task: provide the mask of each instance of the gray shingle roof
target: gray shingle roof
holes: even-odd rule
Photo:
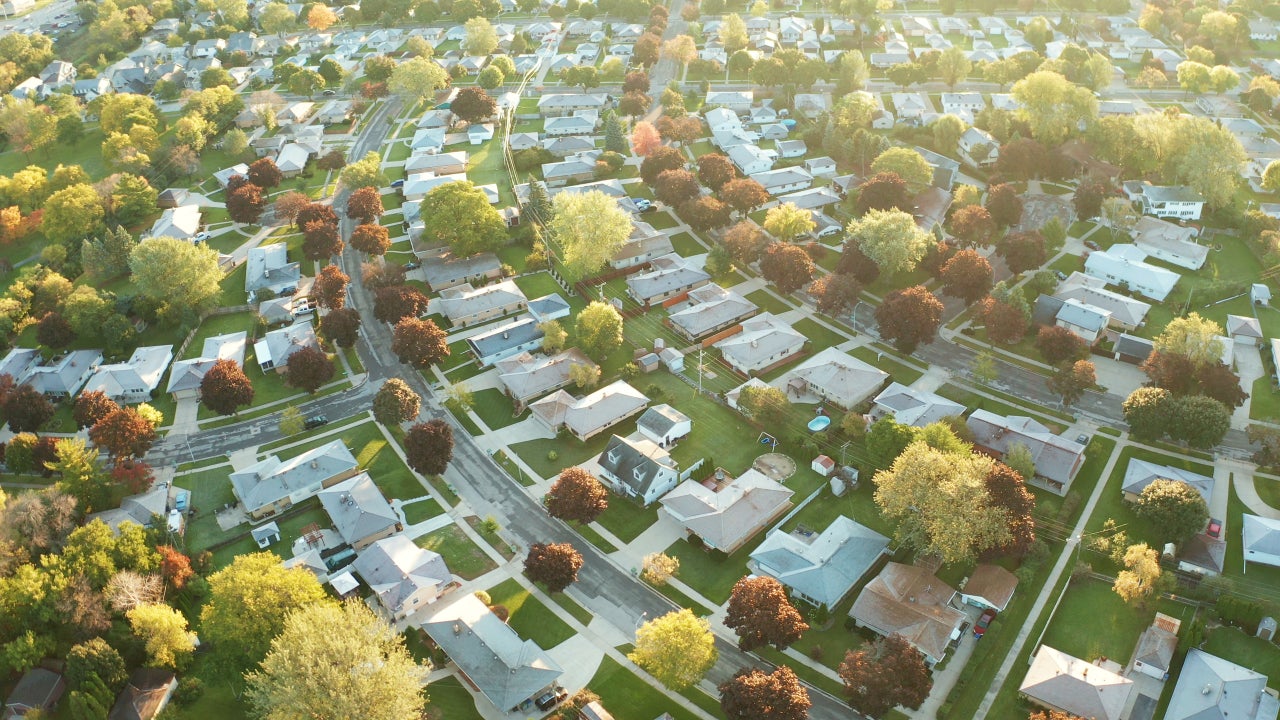
[[[1133,681],[1088,662],[1071,656],[1043,644],[1036,654],[1031,666],[1020,687],[1020,692],[1041,703],[1064,710],[1076,716],[1098,720],[1118,720],[1133,689]]]
[[[803,540],[793,534],[775,528],[750,556],[758,571],[773,577],[802,595],[830,608],[834,607],[875,563],[888,545],[888,538],[842,515],[837,517],[819,536]]]
[[[422,589],[434,587],[436,594],[451,582],[453,576],[441,555],[435,552],[421,548],[404,535],[398,534],[376,541],[359,553],[353,564],[354,569],[379,598],[385,607],[395,613],[405,610],[403,604]]]
[[[358,467],[358,463],[342,440],[336,440],[282,462],[277,456],[272,455],[244,469],[231,473],[230,480],[237,495],[250,511],[310,487],[317,487],[326,480],[351,471]]]
[[[642,497],[646,495],[653,483],[664,472],[678,472],[678,467],[667,451],[650,441],[644,440],[635,442],[614,434],[598,458],[598,464],[621,483],[629,487]]]
[[[661,404],[647,409],[637,420],[637,427],[642,428],[659,437],[663,436],[679,423],[684,422],[689,422],[690,418],[668,404]]]
[[[319,499],[340,534],[347,543],[353,544],[401,524],[399,519],[368,473],[361,473],[319,492]]]
[[[1259,673],[1193,647],[1187,654],[1165,716],[1165,720],[1216,720],[1222,718],[1233,720],[1275,720],[1280,712],[1280,701],[1265,692],[1267,677]]]

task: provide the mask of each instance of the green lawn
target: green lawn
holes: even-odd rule
[[[648,684],[612,658],[605,656],[587,687],[600,697],[601,704],[618,720],[653,720],[665,712],[676,720],[696,720],[696,716],[683,708],[673,704],[666,694]]]
[[[212,337],[235,332],[244,331],[252,338],[255,334],[257,323],[256,313],[249,312],[210,316],[200,325],[186,351],[181,359],[190,359],[200,357],[205,339]],[[254,368],[250,368],[250,372],[245,373],[252,376]]]
[[[695,547],[685,540],[676,541],[663,552],[680,560],[680,570],[678,576],[683,582],[714,603],[722,604],[729,599],[733,585],[747,573],[746,564],[750,554],[764,537],[764,533],[758,533],[744,545],[726,558],[721,559],[704,549]]]
[[[905,363],[895,359],[893,353],[886,351],[879,351],[867,346],[860,346],[853,349],[849,354],[889,373],[893,380],[903,385],[910,385],[922,376],[923,372]]]
[[[1280,509],[1280,481],[1275,480],[1255,475],[1254,479],[1255,489],[1260,498],[1268,505],[1273,508]]]
[[[1275,422],[1280,421],[1280,395],[1271,376],[1264,376],[1256,379],[1252,386],[1250,396],[1250,418]]]
[[[550,649],[574,636],[573,629],[514,579],[509,579],[487,590],[493,604],[505,606],[510,611],[509,626],[523,638],[532,640],[544,649]]]
[[[1140,635],[1151,623],[1157,608],[1155,603],[1142,608],[1127,604],[1104,582],[1085,578],[1071,582],[1051,621],[1043,640],[1045,644],[1088,662],[1103,656],[1124,665],[1131,655]],[[1160,602],[1160,611],[1188,621],[1192,615],[1192,607],[1178,603]],[[1107,632],[1080,632],[1083,627],[1106,627]]]
[[[473,393],[474,404],[472,408],[485,424],[492,430],[503,428],[519,421],[528,415],[528,409],[518,417],[513,414],[514,407],[511,400],[506,395],[496,388],[488,388]]]
[[[646,221],[655,229],[660,231],[676,227],[679,223],[674,217],[670,211],[660,210],[646,215]]]
[[[474,699],[468,691],[456,677],[446,677],[428,685],[426,691],[428,698],[428,716],[434,711],[439,713],[439,717],[449,720],[483,720],[481,713],[476,709]]]
[[[766,289],[760,289],[746,295],[746,299],[752,302],[765,311],[778,315],[794,309],[794,307],[779,299],[771,292]]]
[[[185,706],[172,702],[165,714],[177,720],[206,720],[210,718],[243,718],[247,716],[247,707],[236,697],[244,688],[244,681],[233,673],[219,670],[213,655],[206,653],[197,653],[184,675],[202,680],[205,689],[197,701]],[[466,719],[464,715],[450,716],[451,720],[455,717]],[[70,712],[65,715],[70,718]]]
[[[497,566],[482,549],[470,540],[468,536],[456,526],[449,526],[416,538],[415,542],[418,546],[438,553],[443,557],[452,573],[467,580],[475,579]]]
[[[657,520],[657,504],[644,508],[637,503],[621,496],[612,495],[609,500],[609,505],[605,512],[601,514],[597,520],[604,528],[624,542],[631,542]]]
[[[807,317],[794,323],[793,327],[812,341],[815,352],[828,347],[833,347],[849,339],[849,338]]]
[[[1203,648],[1207,652],[1266,675],[1270,678],[1280,677],[1280,647],[1268,641],[1247,635],[1241,630],[1231,627],[1221,627],[1210,632]]]
[[[552,600],[563,609],[575,618],[584,626],[588,625],[594,617],[592,613],[580,605],[565,593],[558,593],[551,595]]]
[[[685,232],[681,232],[671,237],[672,244],[676,252],[682,256],[687,257],[702,254],[708,251],[702,244],[689,233]]]
[[[1130,543],[1145,542],[1152,547],[1158,549],[1171,539],[1163,534],[1157,526],[1134,513],[1130,505],[1122,499],[1121,488],[1129,462],[1135,458],[1159,465],[1166,465],[1213,477],[1213,468],[1141,448],[1125,447],[1117,460],[1103,492],[1086,528],[1088,532],[1097,532],[1108,518],[1114,519],[1118,525],[1122,525]],[[1114,568],[1108,560],[1099,555],[1086,553],[1085,560],[1100,568],[1100,572],[1110,572]]]
[[[414,525],[437,516],[441,515],[444,511],[436,500],[432,498],[428,498],[410,503],[403,506],[406,523],[409,525]]]

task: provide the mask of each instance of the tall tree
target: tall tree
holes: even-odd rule
[[[966,249],[958,252],[941,267],[940,275],[945,293],[960,298],[967,304],[972,304],[987,294],[992,287],[993,271],[987,259],[974,250]]]
[[[1088,349],[1083,340],[1066,328],[1054,325],[1041,327],[1036,337],[1036,346],[1046,362],[1055,366],[1068,361],[1083,359]]]
[[[799,639],[810,628],[799,612],[788,600],[785,588],[776,579],[764,576],[742,578],[735,583],[731,593],[724,622],[726,626],[736,631],[741,649],[748,651],[770,644],[779,650],[787,648]]]
[[[1049,388],[1062,398],[1064,406],[1074,404],[1084,393],[1088,389],[1096,383],[1096,373],[1094,364],[1086,360],[1078,360],[1073,363],[1060,367],[1048,381]]]
[[[851,706],[857,711],[874,718],[880,718],[897,705],[917,710],[927,697],[934,682],[920,652],[903,636],[895,633],[878,640],[856,652],[849,651],[838,670]]]
[[[153,301],[159,306],[158,315],[163,319],[178,319],[185,312],[197,313],[212,306],[221,295],[223,274],[219,265],[217,251],[202,244],[197,244],[166,237],[144,239],[132,251],[128,260],[133,284],[140,295]]]
[[[985,478],[985,486],[990,504],[994,508],[1003,509],[1006,515],[1010,539],[1002,548],[1006,552],[1017,557],[1025,555],[1035,540],[1036,524],[1034,517],[1035,497],[1026,488],[1025,479],[1030,479],[1007,464],[996,462]]]
[[[910,195],[905,182],[894,173],[878,173],[859,185],[854,210],[860,216],[871,210],[889,210],[894,209],[908,211],[913,209]]]
[[[461,47],[470,55],[483,57],[492,54],[499,44],[499,39],[496,31],[488,19],[481,17],[474,17],[466,21],[464,26],[465,34]]]
[[[1196,367],[1218,362],[1223,354],[1223,342],[1219,338],[1224,335],[1222,327],[1215,321],[1201,317],[1198,313],[1193,312],[1188,315],[1171,320],[1162,332],[1153,339],[1155,351],[1185,357]]]
[[[1166,402],[1172,397],[1168,390],[1157,387],[1140,387],[1131,393],[1123,403],[1123,413],[1125,422],[1130,426],[1130,431],[1134,438],[1146,442],[1158,440],[1164,436],[1167,431],[1170,418]]]
[[[697,164],[698,168],[698,179],[705,185],[714,191],[718,191],[735,178],[737,174],[736,169],[732,163],[725,155],[718,153],[707,153],[698,158]],[[1280,176],[1279,170],[1276,176]],[[1276,181],[1280,184],[1280,178]]]
[[[380,287],[375,291],[374,316],[378,321],[394,324],[407,317],[418,317],[426,312],[429,300],[422,292],[415,288],[403,285],[392,285],[385,287]]]
[[[652,675],[667,688],[678,691],[694,685],[713,667],[718,657],[714,637],[707,620],[697,617],[689,609],[682,609],[645,622],[636,632],[635,648],[627,657]]]
[[[580,348],[592,359],[601,360],[621,346],[623,339],[623,319],[620,313],[610,304],[594,300],[578,314],[575,328]]]
[[[632,147],[635,155],[641,157],[647,157],[660,147],[662,142],[660,135],[654,125],[646,121],[638,121],[632,130],[631,141]],[[649,103],[644,103],[645,108]]]
[[[960,247],[985,247],[991,243],[996,233],[996,225],[989,211],[984,206],[972,205],[960,209],[953,214],[950,221],[951,232],[959,242]]]
[[[719,195],[722,200],[739,213],[749,213],[769,201],[770,197],[768,193],[758,181],[750,178],[737,178],[729,181],[720,188]]]
[[[412,469],[424,475],[439,475],[443,473],[452,457],[453,441],[451,426],[441,420],[435,419],[422,423],[415,424],[405,433],[404,446],[407,462]]]
[[[420,368],[426,368],[443,361],[450,353],[446,334],[432,320],[406,317],[395,325],[391,350],[401,362]]]
[[[192,634],[188,630],[186,618],[176,610],[163,604],[143,604],[127,612],[127,616],[134,633],[143,640],[150,665],[175,669],[182,669],[195,648]]]
[[[675,169],[662,172],[658,177],[654,186],[657,199],[670,206],[675,206],[699,196],[701,192],[701,188],[696,177],[686,169]]]
[[[377,188],[385,184],[386,178],[381,168],[381,154],[376,151],[370,151],[359,160],[346,165],[342,168],[339,180],[342,187],[352,191],[367,187]],[[332,206],[320,206],[329,208],[332,212]],[[298,223],[303,224],[301,218]]]
[[[384,256],[391,245],[390,234],[386,227],[379,224],[367,223],[357,226],[352,232],[350,238],[352,247],[361,252],[374,256]]]
[[[271,158],[262,158],[249,165],[247,176],[248,181],[262,189],[271,189],[279,186],[283,179],[283,175]]]
[[[761,273],[765,279],[774,284],[780,293],[787,295],[807,285],[812,278],[815,267],[813,261],[803,249],[795,245],[774,242],[767,246],[760,261]]]
[[[529,548],[524,564],[524,572],[532,580],[545,586],[549,594],[561,592],[576,580],[583,561],[581,554],[569,543],[532,543]]]
[[[266,201],[261,188],[254,184],[247,182],[234,187],[228,186],[226,193],[226,210],[231,219],[238,223],[250,224],[257,223],[266,207]]]
[[[303,254],[307,259],[317,261],[326,260],[340,254],[345,246],[343,242],[337,225],[316,221],[303,225]]]
[[[236,360],[226,359],[219,359],[206,372],[200,383],[201,402],[206,407],[220,415],[229,415],[235,413],[242,406],[246,406],[252,403],[255,393],[252,383]]]
[[[792,669],[782,665],[769,674],[757,668],[743,669],[718,687],[722,709],[728,720],[805,720],[812,704],[807,691]]]
[[[364,223],[373,223],[383,214],[384,208],[378,188],[370,186],[365,186],[354,191],[348,198],[345,213],[347,217],[357,219]]]
[[[1004,258],[1006,265],[1010,271],[1017,274],[1040,267],[1045,263],[1047,256],[1044,237],[1037,231],[1032,230],[1007,234],[997,247],[996,254]]]
[[[817,300],[817,309],[824,314],[835,316],[852,309],[859,302],[861,287],[856,278],[848,274],[841,274],[831,273],[814,280],[809,289],[809,293]]]
[[[579,467],[574,466],[563,469],[550,488],[544,501],[548,512],[551,516],[564,520],[585,524],[593,522],[603,512],[608,508],[608,492],[602,483],[588,472]]]
[[[506,226],[501,216],[489,202],[484,192],[469,181],[456,181],[441,185],[431,190],[424,199],[421,207],[425,225],[423,233],[426,242],[435,242],[448,245],[456,256],[463,257],[497,249],[507,242]]]
[[[908,191],[914,195],[922,191],[933,183],[933,169],[918,152],[912,149],[903,147],[893,147],[883,152],[872,162],[871,169],[873,173],[891,172],[897,175],[906,183]]]
[[[1028,124],[1035,139],[1050,146],[1057,146],[1078,131],[1078,125],[1096,120],[1098,112],[1098,101],[1090,90],[1075,85],[1058,73],[1047,71],[1038,71],[1028,75],[1013,85],[1011,93],[1019,105],[1017,116]]]
[[[861,218],[851,222],[847,229],[851,244],[874,262],[882,274],[891,275],[912,270],[923,257],[933,241],[932,236],[918,227],[910,214],[899,210],[871,210]]]
[[[335,310],[331,310],[321,318],[319,329],[323,336],[343,348],[353,348],[357,340],[361,319],[359,312],[351,308],[342,308]]]
[[[313,574],[302,568],[285,569],[275,554],[266,552],[237,555],[229,565],[209,576],[208,598],[201,611],[200,620],[201,638],[210,644],[217,659],[229,667],[239,669],[252,667],[266,656],[271,642],[284,629],[286,618],[293,612],[326,600],[324,590]]]
[[[156,438],[154,426],[133,407],[126,407],[114,411],[99,420],[89,431],[89,438],[95,445],[106,450],[113,459],[118,460],[144,456]]]
[[[1170,398],[1164,406],[1169,415],[1167,432],[1171,438],[1177,442],[1184,442],[1196,448],[1208,448],[1220,443],[1230,427],[1231,413],[1223,403],[1206,396],[1201,395]]]
[[[397,65],[387,82],[387,87],[390,92],[399,96],[412,106],[430,97],[438,90],[447,86],[450,81],[447,72],[433,60],[422,57],[414,57]]]
[[[79,430],[91,427],[112,412],[119,409],[119,405],[102,391],[95,390],[80,393],[76,398],[73,407],[73,417]]]
[[[1160,478],[1153,481],[1142,490],[1134,507],[1136,513],[1150,522],[1153,527],[1158,529],[1160,539],[1180,545],[1204,529],[1209,519],[1209,511],[1205,500],[1197,490],[1184,481]]]
[[[470,87],[461,89],[450,104],[450,111],[457,117],[469,123],[475,123],[491,117],[497,113],[497,101],[481,88]]]
[[[319,388],[332,379],[336,371],[334,364],[323,350],[312,346],[308,346],[295,351],[289,355],[286,364],[286,381],[289,385],[310,393],[316,392]]]
[[[338,265],[326,265],[316,277],[313,286],[312,296],[320,307],[329,310],[335,310],[342,309],[345,305],[347,287],[350,279]]]
[[[784,202],[768,210],[764,223],[764,229],[780,241],[787,242],[792,242],[801,236],[812,232],[816,225],[809,210],[798,208],[794,203]]]
[[[877,309],[875,315],[880,334],[884,338],[890,340],[901,352],[912,353],[919,344],[932,342],[940,325],[944,306],[926,287],[917,285],[906,289],[890,292]]]
[[[389,427],[401,424],[417,417],[420,411],[421,399],[403,379],[393,377],[386,380],[374,396],[372,407],[375,420]]]
[[[1158,551],[1150,548],[1144,543],[1130,545],[1125,551],[1123,557],[1123,564],[1125,568],[1118,573],[1112,589],[1125,601],[1131,603],[1140,603],[1153,593],[1161,576]]]
[[[657,178],[663,171],[683,168],[687,162],[684,155],[679,149],[667,146],[658,146],[645,155],[640,167],[640,175],[644,183],[652,187],[656,182]],[[637,133],[642,125],[637,123]],[[637,142],[633,134],[633,145]]]

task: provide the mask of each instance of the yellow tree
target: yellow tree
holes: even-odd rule
[[[310,28],[318,32],[322,32],[326,30],[337,22],[338,18],[335,12],[324,4],[317,3],[312,5],[307,17],[307,23]]]
[[[1158,552],[1143,543],[1130,545],[1125,552],[1123,560],[1126,569],[1119,572],[1112,589],[1124,600],[1131,603],[1140,602],[1152,594],[1161,575]]]
[[[165,605],[155,604],[142,604],[127,612],[127,616],[134,633],[143,640],[150,664],[177,669],[194,650],[194,643],[188,628],[186,619],[177,611]]]
[[[648,621],[637,630],[635,648],[627,657],[651,674],[667,688],[678,691],[689,687],[698,682],[715,663],[718,657],[714,638],[707,620],[697,617],[687,608]]]

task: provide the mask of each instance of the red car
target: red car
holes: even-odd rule
[[[973,633],[976,639],[981,639],[997,614],[995,610],[990,608],[983,611],[974,627]]]
[[[1214,519],[1210,519],[1208,526],[1206,530],[1205,534],[1211,538],[1217,539],[1220,538],[1221,530],[1222,528],[1220,520]]]

